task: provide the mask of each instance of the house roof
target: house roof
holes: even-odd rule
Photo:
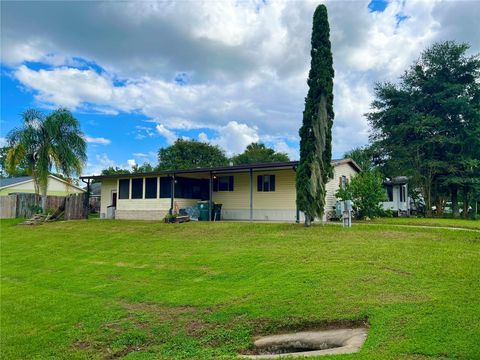
[[[247,170],[256,170],[279,169],[296,168],[300,161],[289,161],[287,162],[266,163],[252,164],[247,164],[227,166],[218,167],[200,168],[176,170],[168,170],[148,172],[143,173],[127,174],[100,175],[82,176],[81,179],[93,179],[114,178],[137,177],[157,175],[170,175],[175,174],[196,173],[209,172],[216,173],[235,172]],[[342,159],[332,160],[332,165],[335,166],[348,163],[360,173],[361,169],[352,159],[348,158],[346,159]]]
[[[400,185],[407,184],[409,180],[407,176],[398,176],[392,179],[386,179],[383,183],[386,185]]]
[[[24,177],[20,177],[10,178],[0,179],[0,188],[6,188],[11,187],[15,185],[20,184],[31,181],[33,180],[31,176],[22,176]],[[70,186],[83,191],[85,190],[81,188],[62,179],[51,174],[50,173],[49,177],[57,180],[69,185]]]
[[[0,179],[0,188],[8,187],[13,185],[25,182],[32,180],[32,177],[30,176],[21,176],[23,177],[8,178]]]

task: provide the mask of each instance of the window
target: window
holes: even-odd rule
[[[142,199],[143,197],[143,178],[137,179],[139,178],[135,179],[132,179],[132,191],[131,198],[134,199]]]
[[[120,179],[119,182],[119,199],[129,199],[129,195],[130,179]]]
[[[393,186],[391,185],[386,185],[386,189],[387,193],[388,201],[391,202],[393,201]]]
[[[160,180],[160,198],[170,198],[171,196],[171,186],[172,178],[170,177],[161,177]]]
[[[152,177],[154,178],[146,178],[145,181],[145,198],[148,199],[157,198],[157,183],[158,185],[157,177]]]
[[[405,197],[406,193],[405,195],[406,190],[404,185],[400,185],[400,202],[405,202],[406,200],[405,201],[406,195]]]
[[[213,190],[214,192],[221,191],[234,191],[234,176],[219,176],[216,178],[214,178],[213,185]]]
[[[344,174],[343,176],[341,176],[339,180],[340,180],[340,184],[339,184],[341,189],[345,190],[348,182],[347,183],[347,178]]]
[[[257,191],[262,192],[274,192],[275,190],[275,175],[258,175],[257,180]]]

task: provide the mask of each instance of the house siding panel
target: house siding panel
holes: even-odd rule
[[[112,190],[117,190],[117,180],[113,180],[106,179],[102,180],[101,189],[101,199],[100,214],[101,218],[105,218],[106,216],[107,211],[107,207],[111,205],[112,203],[112,198],[111,194]]]
[[[348,163],[344,163],[334,167],[334,173],[333,177],[326,185],[326,193],[325,212],[324,221],[330,213],[335,212],[335,207],[337,200],[335,194],[339,188],[339,179],[342,175],[347,177],[349,183],[358,172]]]

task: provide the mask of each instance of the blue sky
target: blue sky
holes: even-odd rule
[[[309,64],[311,18],[317,2],[256,1],[247,2],[166,3],[153,1],[136,3],[78,2],[73,3],[53,2],[1,2],[1,95],[0,142],[13,127],[20,125],[22,110],[33,107],[47,111],[62,106],[71,109],[80,122],[88,141],[88,163],[83,173],[96,173],[108,166],[126,166],[147,161],[155,165],[158,148],[170,145],[178,136],[216,143],[230,154],[240,153],[251,141],[260,141],[289,154],[292,159],[298,158],[298,129],[301,123]],[[426,46],[436,41],[453,40],[470,42],[473,52],[479,52],[479,1],[443,2],[376,1],[328,1],[335,72],[335,123],[333,133],[334,157],[341,157],[346,150],[367,143],[369,130],[364,116],[373,98],[373,86],[376,81],[395,80]]]

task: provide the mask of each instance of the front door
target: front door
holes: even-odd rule
[[[111,206],[116,207],[117,205],[117,193],[116,191],[112,191],[112,201]]]

